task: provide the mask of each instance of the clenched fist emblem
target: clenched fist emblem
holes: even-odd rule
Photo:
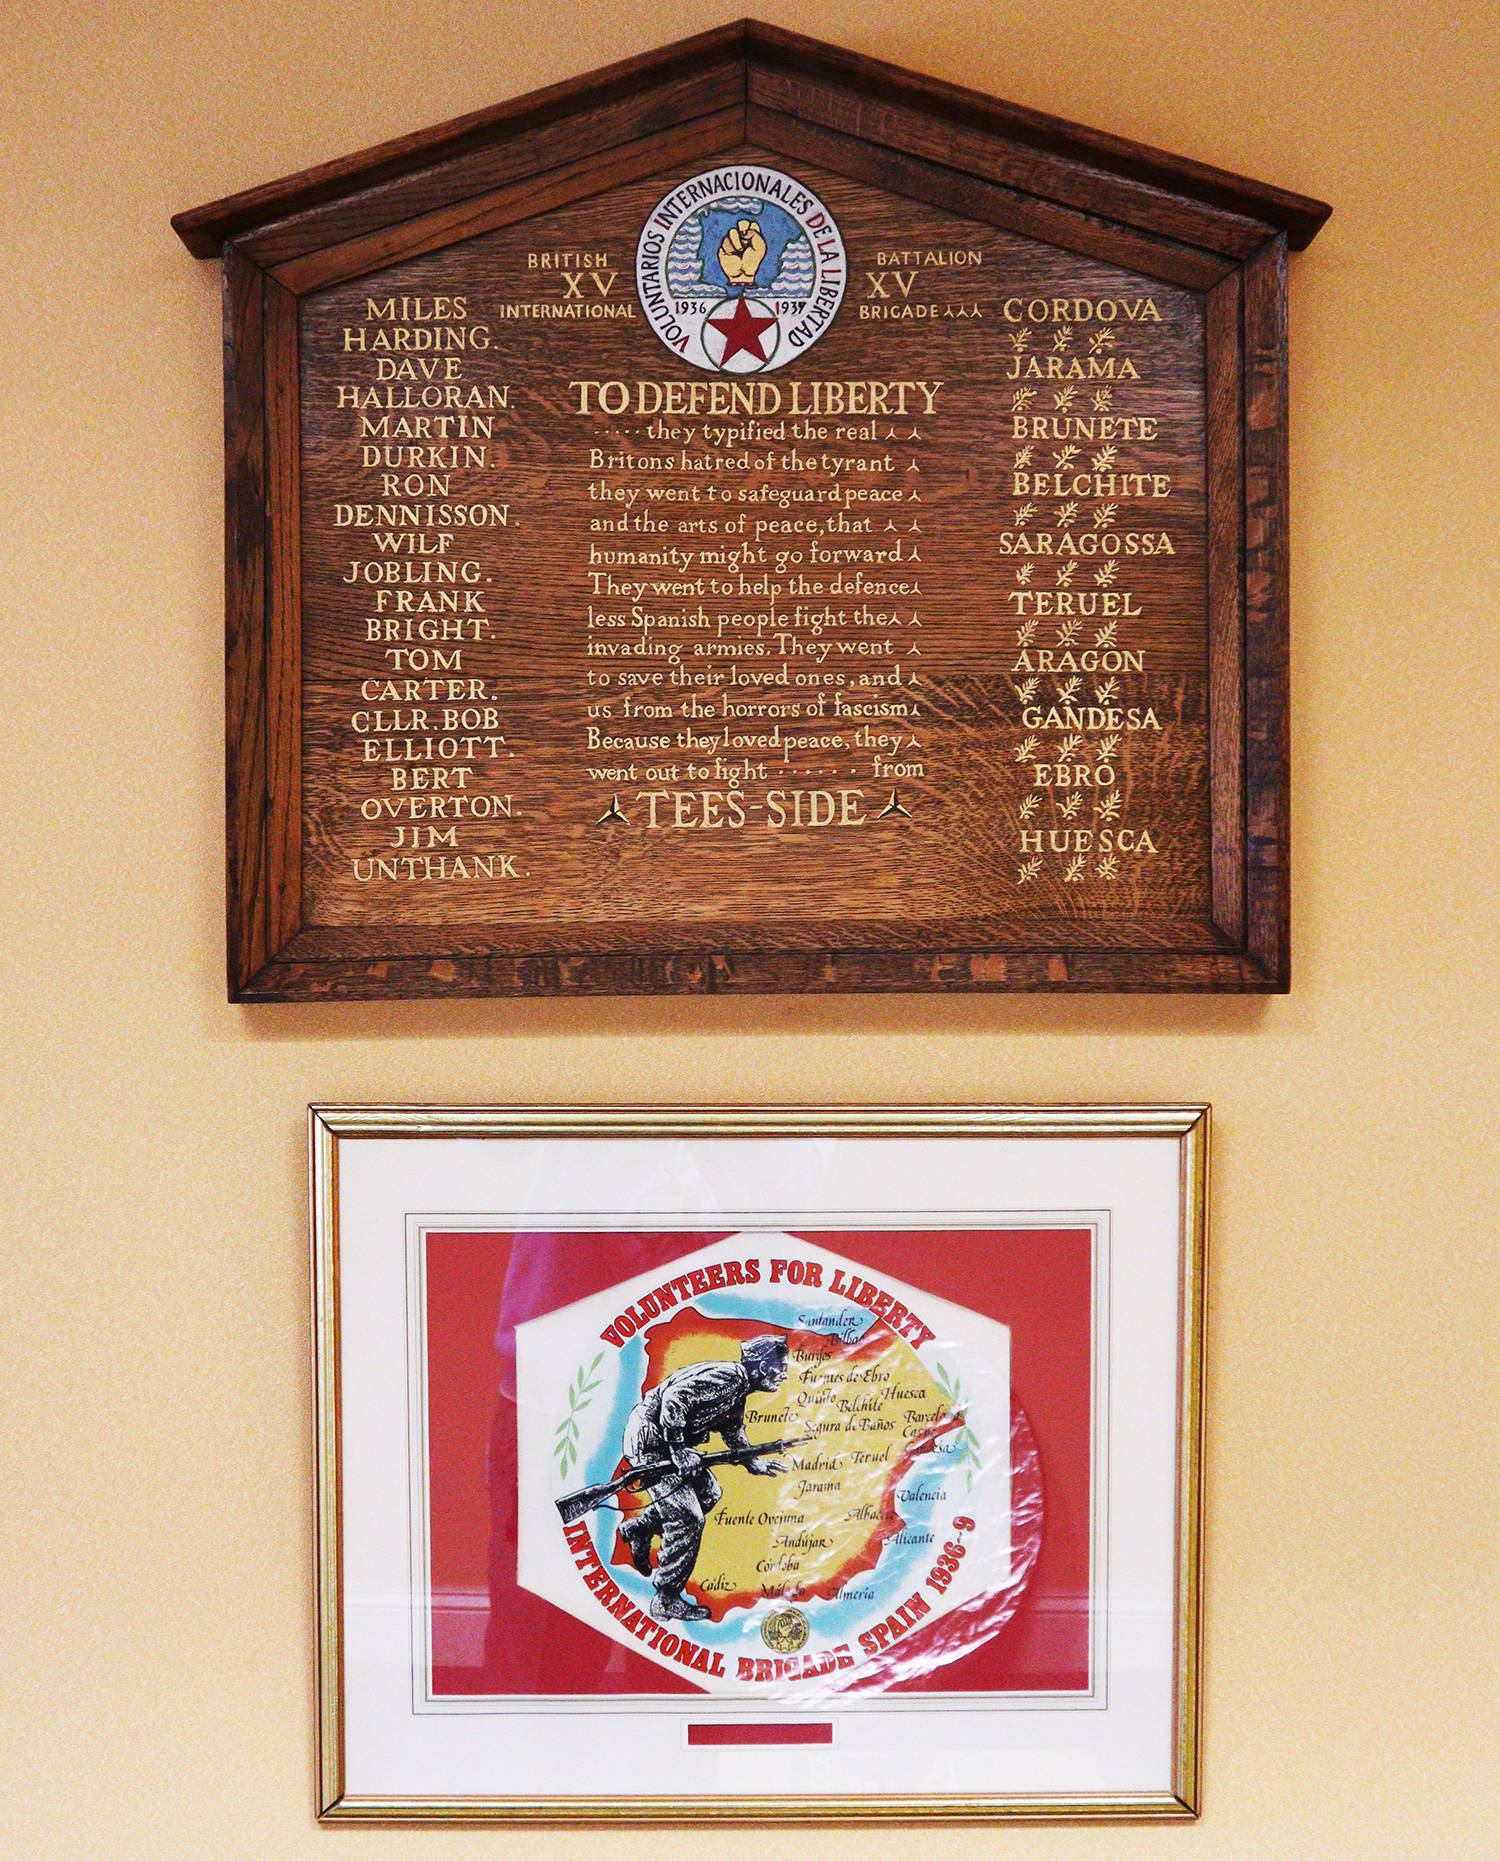
[[[758,222],[742,217],[725,235],[719,248],[718,259],[724,274],[731,285],[751,286],[768,247]]]
[[[673,183],[642,223],[635,251],[636,296],[653,333],[677,358],[693,367],[719,374],[742,375],[785,367],[831,326],[845,290],[846,257],[838,227],[827,207],[800,180],[773,168],[731,163]]]

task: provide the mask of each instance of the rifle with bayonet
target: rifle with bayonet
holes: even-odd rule
[[[591,1485],[555,1501],[564,1524],[572,1524],[620,1492],[661,1483],[673,1475],[684,1477],[674,1461],[669,1459],[633,1467],[611,1480]],[[710,1467],[728,1464],[743,1465],[754,1459],[786,1451],[804,1444],[813,1437],[805,1435],[699,1456],[699,1465]]]

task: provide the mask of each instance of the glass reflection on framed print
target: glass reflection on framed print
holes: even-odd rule
[[[1208,1110],[1195,1106],[623,1110],[322,1106],[311,1109],[317,1372],[320,1815],[326,1820],[666,1820],[1194,1816],[1198,1789],[1199,1500]]]

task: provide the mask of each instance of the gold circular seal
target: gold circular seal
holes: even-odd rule
[[[810,1637],[810,1625],[807,1616],[796,1608],[788,1607],[767,1616],[761,1624],[761,1635],[766,1645],[776,1653],[789,1654],[797,1652],[806,1645]]]

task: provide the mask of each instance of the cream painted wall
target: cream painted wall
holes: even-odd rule
[[[1479,3],[941,0],[918,6],[763,0],[766,16],[858,49],[1334,201],[1336,218],[1293,270],[1295,988],[1288,999],[712,1001],[232,1009],[222,993],[220,400],[218,267],[191,261],[167,228],[169,213],[731,18],[710,2],[166,0],[7,7],[3,625],[6,1250],[0,1850],[12,1857],[290,1857],[342,1853],[582,1856],[597,1838],[576,1832],[317,1831],[312,1821],[308,1334],[302,1107],[310,1099],[1212,1099],[1218,1112],[1209,1387],[1205,1815],[1194,1827],[813,1832],[788,1838],[812,1857],[1135,1856],[1422,1861],[1496,1854],[1497,1724],[1495,998],[1495,232],[1497,14]],[[609,1837],[621,1860],[703,1852],[691,1831]],[[748,1858],[758,1838],[725,1833],[714,1847]]]

